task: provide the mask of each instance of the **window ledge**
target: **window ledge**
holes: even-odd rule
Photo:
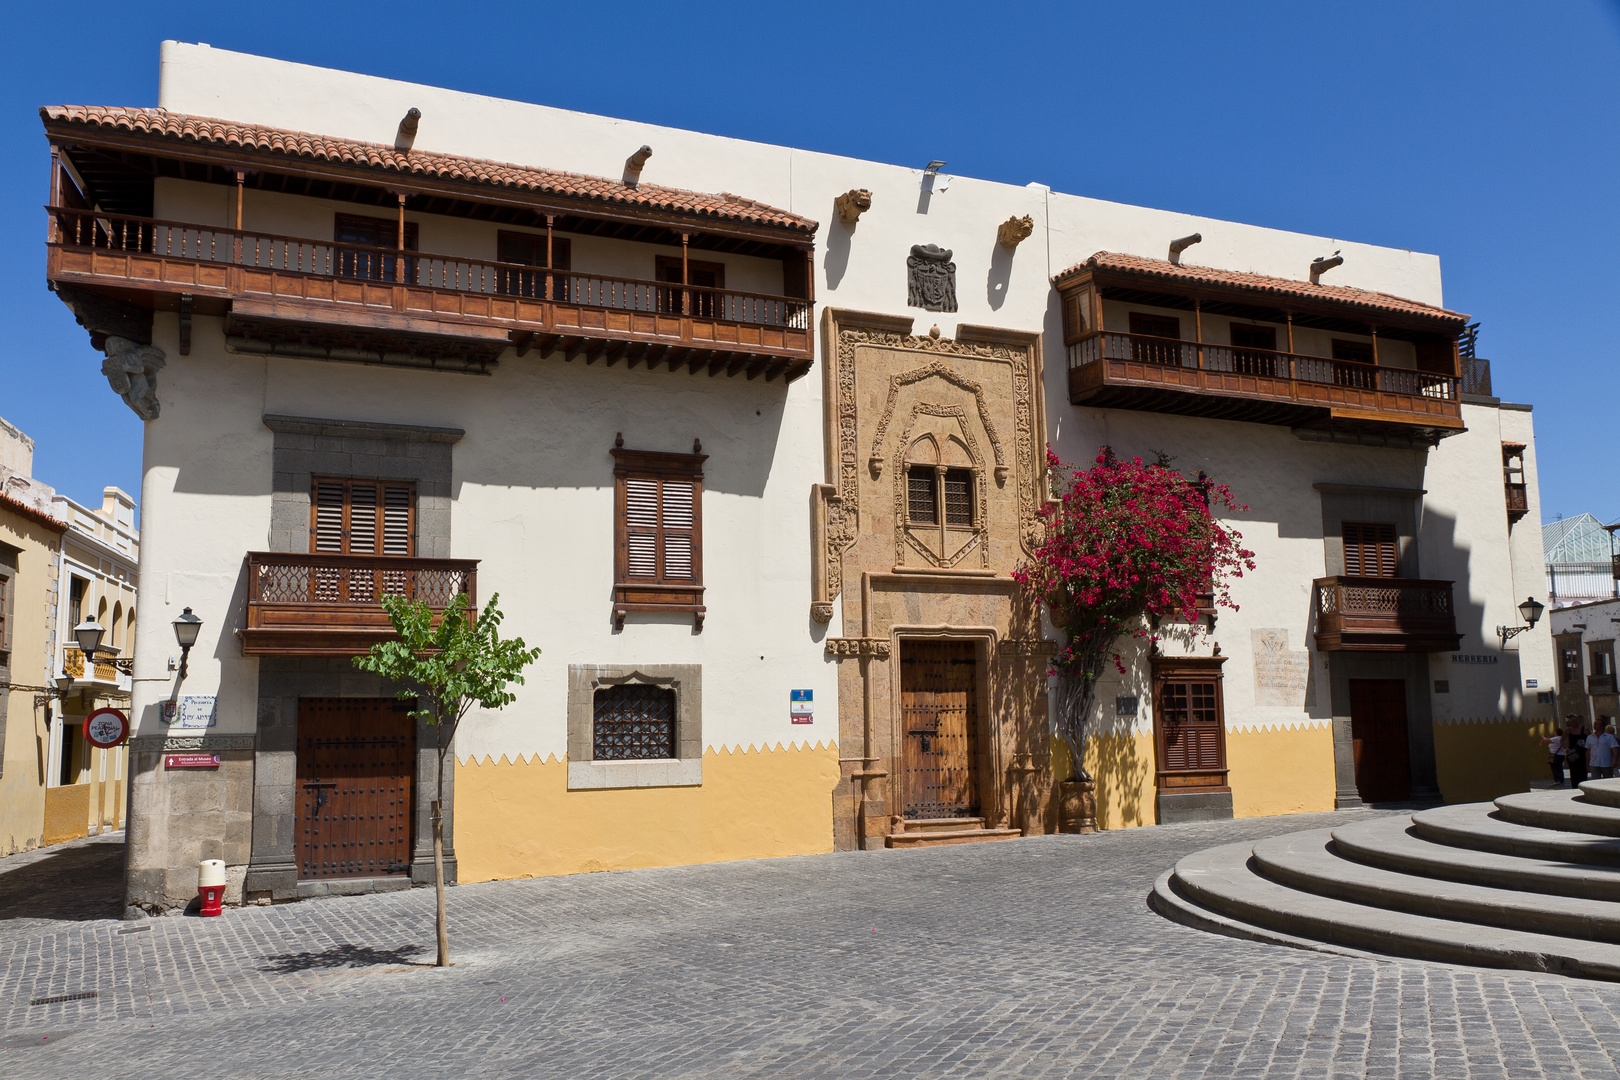
[[[660,759],[617,761],[570,761],[568,765],[568,790],[692,786],[702,786],[702,759],[696,757],[689,759]]]

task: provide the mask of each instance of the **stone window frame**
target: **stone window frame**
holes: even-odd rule
[[[586,790],[616,788],[701,787],[704,746],[701,722],[701,664],[632,665],[624,664],[570,664],[568,670],[568,790]],[[676,758],[660,759],[596,761],[593,756],[594,696],[599,688],[628,684],[650,685],[672,690],[675,695],[676,727],[675,740]]]

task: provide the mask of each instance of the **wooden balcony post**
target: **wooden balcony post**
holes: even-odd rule
[[[49,204],[53,209],[61,205],[61,186],[60,177],[61,173],[60,150],[53,142],[51,146],[51,171],[49,185]],[[48,217],[47,242],[51,243],[60,241],[60,231],[57,215],[53,212]]]
[[[543,300],[549,302],[553,295],[553,277],[551,271],[554,266],[553,235],[554,215],[549,213],[545,215],[546,225],[546,269]],[[550,318],[548,314],[548,323]]]
[[[243,242],[241,232],[243,225],[243,207],[245,191],[245,171],[235,170],[235,194],[233,215],[232,262],[237,265],[242,264]]]
[[[683,232],[681,236],[682,248],[682,315],[690,314],[688,252],[689,234]]]
[[[1202,334],[1201,300],[1195,298],[1194,304],[1195,316],[1195,336],[1197,365],[1200,371],[1206,368]]]
[[[396,232],[397,248],[400,254],[396,259],[394,279],[398,283],[403,283],[404,279],[405,258],[404,253],[406,249],[405,241],[406,237],[405,207],[406,195],[400,191],[397,195],[398,205],[398,216]]]

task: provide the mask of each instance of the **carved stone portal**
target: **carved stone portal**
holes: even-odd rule
[[[103,347],[107,355],[101,367],[112,389],[121,396],[133,411],[144,420],[155,420],[159,417],[160,407],[156,387],[156,373],[166,365],[166,353],[154,346],[140,344],[124,337],[108,336]]]
[[[930,244],[913,246],[907,260],[908,272],[908,305],[930,311],[945,312],[957,312],[955,281],[956,266],[952,260],[953,251]]]

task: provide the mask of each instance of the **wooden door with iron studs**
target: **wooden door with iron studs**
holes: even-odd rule
[[[297,851],[299,880],[401,876],[409,873],[412,848],[412,802],[416,753],[415,722],[408,713],[409,703],[387,698],[303,698],[299,700],[297,750]]]
[[[969,818],[979,816],[979,790],[976,764],[978,735],[977,648],[973,642],[901,642],[901,696],[904,743],[904,814],[907,819]]]

